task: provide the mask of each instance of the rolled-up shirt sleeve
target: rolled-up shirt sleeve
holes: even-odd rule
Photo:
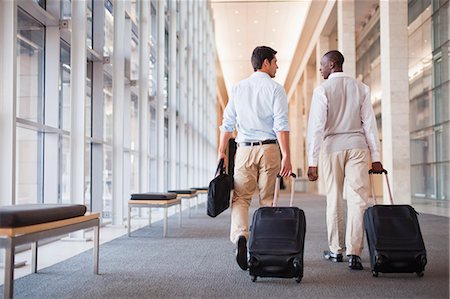
[[[235,130],[236,118],[236,111],[233,97],[231,97],[224,111],[222,124],[220,127],[220,131],[223,132],[232,132]],[[233,95],[233,92],[230,94]]]
[[[320,148],[323,141],[324,130],[327,118],[327,100],[324,89],[320,86],[314,90],[311,106],[308,124],[307,133],[307,141],[308,165],[311,167],[317,167]]]
[[[370,96],[370,90],[368,86],[365,86],[365,97],[363,102],[361,106],[361,119],[362,125],[370,153],[372,162],[380,162],[380,145],[376,120],[371,101]]]
[[[273,128],[274,132],[289,131],[288,116],[288,110],[287,97],[283,87],[278,85],[274,92],[274,98],[273,105],[274,117]]]

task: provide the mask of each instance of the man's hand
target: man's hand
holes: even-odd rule
[[[292,169],[291,163],[289,158],[283,157],[281,163],[280,175],[284,177],[287,177],[291,175]]]
[[[222,152],[218,152],[218,163],[222,158],[224,161],[224,165],[227,165],[227,156],[226,154]]]
[[[316,167],[310,167],[308,168],[308,172],[307,174],[310,181],[316,181],[318,178],[318,168]]]
[[[384,170],[381,162],[373,162],[372,165],[372,169],[373,173],[380,174],[382,174]]]

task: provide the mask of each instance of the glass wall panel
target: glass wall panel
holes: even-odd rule
[[[112,148],[113,147],[105,145],[103,148],[103,207],[102,216],[104,220],[112,218],[112,161],[113,157]]]
[[[70,136],[60,136],[60,160],[59,167],[60,175],[58,176],[60,180],[59,185],[59,193],[60,191],[59,197],[62,203],[71,203],[70,194],[70,161],[71,157],[70,152]]]
[[[16,113],[17,117],[40,123],[43,123],[44,76],[45,42],[45,27],[25,12],[19,9],[17,23],[17,87],[16,102],[17,100]]]
[[[17,127],[16,132],[16,200],[15,204],[21,204],[40,203],[42,202],[43,170],[42,164],[43,160],[43,137],[43,133],[28,129]]]
[[[70,75],[71,71],[70,56],[70,48],[65,42],[61,41],[60,46],[60,73],[59,92],[59,96],[60,100],[59,103],[60,107],[59,112],[59,128],[69,131],[71,126],[70,121],[71,121],[70,108],[70,100],[71,88]]]

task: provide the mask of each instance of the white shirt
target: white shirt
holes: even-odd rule
[[[350,149],[362,148],[368,148],[370,152],[372,162],[376,162],[380,161],[380,146],[376,121],[371,102],[370,95],[370,90],[368,86],[341,72],[329,74],[329,78],[314,90],[311,106],[307,132],[308,160],[309,166],[313,167],[317,166],[319,153],[322,142],[324,152],[328,153]]]
[[[276,132],[285,131],[289,131],[288,122],[288,112],[287,97],[283,87],[272,79],[267,73],[258,71],[253,73],[250,77],[241,81],[232,88],[229,101],[223,114],[223,121],[220,130],[223,132],[233,132],[236,125],[238,132],[235,142],[261,141],[271,139],[276,139]]]

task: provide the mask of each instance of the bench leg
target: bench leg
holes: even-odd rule
[[[149,227],[151,227],[152,221],[152,217],[151,212],[152,214],[152,209],[150,206],[149,211]]]
[[[132,207],[128,206],[128,214],[127,223],[128,237],[132,236],[131,235],[131,226],[130,228],[131,224],[131,208]]]
[[[14,271],[15,248],[15,245],[11,238],[7,238],[7,243],[5,249],[5,262],[4,275],[3,298],[6,299],[13,298]]]
[[[182,212],[181,201],[179,205],[178,204],[179,212],[179,227],[182,227]]]
[[[164,216],[163,233],[163,237],[166,237],[167,233],[168,219],[168,207],[165,207],[164,210]]]
[[[94,245],[93,252],[94,270],[94,274],[99,274],[99,227],[100,223],[98,222],[96,226],[94,228]]]
[[[31,243],[32,258],[32,262],[31,269],[32,273],[37,273],[37,268],[38,250],[38,242],[35,242]]]

